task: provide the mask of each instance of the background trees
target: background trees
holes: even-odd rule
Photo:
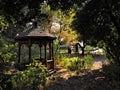
[[[20,0],[11,0],[13,1],[5,0],[1,0],[0,3],[0,9],[1,7],[0,16],[0,26],[1,28],[9,25],[5,22],[11,22],[15,24],[24,25],[22,26],[27,25],[24,23],[30,22],[33,18],[42,16],[49,17],[46,15],[41,14],[41,10],[42,4],[46,2],[52,9],[57,9],[59,8],[66,13],[67,16],[68,14],[67,10],[68,11],[72,9],[71,8],[75,9],[77,11],[74,22],[73,23],[73,28],[77,30],[81,34],[81,38],[84,42],[85,43],[95,45],[100,41],[101,43],[101,39],[105,44],[106,50],[108,53],[107,55],[111,57],[116,63],[120,63],[119,51],[117,50],[120,48],[119,43],[120,28],[119,24],[120,24],[119,20],[120,18],[120,14],[119,16],[120,10],[120,4],[119,6],[120,1],[118,0],[115,1],[111,0],[101,0],[98,2],[95,0],[77,0],[73,1],[71,0],[67,1],[59,0],[58,1],[52,0],[45,1],[41,0],[42,1],[36,0],[37,1],[29,0],[30,1],[26,0],[24,2]],[[115,49],[112,47],[116,47]],[[68,21],[67,23],[69,23]]]
[[[9,49],[11,48],[10,43],[14,43],[10,38],[12,34],[12,39],[16,34],[17,33],[23,31],[21,30],[25,30],[26,24],[32,21],[32,19],[35,19],[36,17],[40,19],[42,17],[46,19],[47,17],[47,23],[45,20],[44,24],[49,26],[48,27],[49,29],[51,22],[50,24],[51,15],[46,13],[42,8],[47,6],[43,5],[44,4],[50,5],[50,9],[55,10],[60,9],[60,11],[62,11],[64,17],[62,17],[63,21],[60,23],[64,24],[64,26],[62,31],[60,37],[65,38],[65,42],[63,43],[67,42],[68,44],[67,40],[70,42],[72,40],[71,37],[75,36],[74,33],[70,27],[71,20],[70,20],[73,14],[75,14],[74,20],[72,24],[73,29],[75,29],[79,32],[81,36],[80,38],[84,43],[96,46],[97,45],[99,44],[99,46],[104,47],[107,53],[107,57],[114,63],[119,66],[120,64],[120,55],[119,57],[120,51],[120,44],[119,46],[120,40],[120,1],[118,0],[69,0],[46,0],[48,1],[42,0],[0,0],[0,53],[1,65],[4,65],[2,61],[3,60],[9,59],[13,56],[8,57],[7,53],[8,54],[11,53]],[[72,10],[73,8],[76,12],[72,13],[68,10]],[[9,26],[13,27],[11,28],[5,28]],[[68,36],[64,37],[66,34]],[[19,26],[19,31],[18,29]]]
[[[5,89],[12,89],[11,75],[12,77],[13,75],[13,74],[9,72],[11,65],[12,67],[14,63],[11,61],[16,61],[17,59],[16,55],[17,55],[16,49],[16,45],[17,45],[13,39],[17,33],[21,32],[27,28],[28,29],[29,27],[25,24],[30,22],[37,17],[44,17],[48,18],[48,15],[44,14],[41,14],[41,9],[43,1],[37,0],[35,2],[32,0],[10,0],[12,1],[6,0],[0,0],[0,68],[0,90]],[[37,69],[36,67],[35,69]],[[22,73],[21,71],[20,73]],[[31,72],[30,74],[32,74]],[[25,76],[24,78],[26,78]]]
[[[120,14],[119,7],[119,2],[118,0],[114,1],[110,0],[100,0],[98,3],[96,0],[92,0],[85,3],[84,2],[82,9],[78,11],[76,15],[75,20],[73,23],[73,27],[74,27],[79,31],[82,36],[82,38],[85,42],[86,43],[90,44],[94,44],[94,45],[98,43],[99,42],[103,41],[105,43],[105,47],[107,52],[108,57],[112,59],[118,64],[119,63],[120,65],[120,58],[118,54],[119,52],[120,45],[118,43],[120,39],[119,27],[120,23],[119,22],[120,17],[119,12]]]
[[[72,1],[73,0],[66,1],[58,0],[60,1],[56,2],[49,1],[49,4],[53,6],[54,10],[55,8],[59,8],[63,11],[66,12],[71,9],[69,8],[74,8],[77,12],[75,16],[75,20],[73,22],[73,28],[77,30],[81,35],[81,39],[85,42],[84,43],[93,45],[95,46],[99,44],[104,45],[105,49],[107,52],[107,54],[108,58],[113,60],[115,64],[120,64],[120,56],[119,58],[120,49],[119,51],[120,45],[119,46],[120,38],[120,20],[120,1],[118,0],[115,1],[111,0],[99,0],[101,1],[93,0],[84,0],[76,1],[78,0]],[[54,6],[53,4],[54,2]]]
[[[53,25],[51,29],[51,33],[52,31],[58,38],[61,42],[61,44],[72,45],[76,43],[78,39],[78,35],[76,31],[71,28],[71,23],[73,20],[73,16],[75,15],[75,11],[73,10],[68,11],[67,14],[63,12],[60,11],[62,10],[57,10],[59,11],[54,11],[53,20],[54,18],[53,23]]]
[[[46,3],[45,2],[50,5],[52,9],[56,9],[60,8],[65,13],[72,8],[76,10],[78,10],[77,11],[74,22],[73,23],[73,27],[79,32],[80,32],[82,40],[86,43],[91,44],[96,44],[100,41],[104,42],[105,43],[105,47],[108,54],[109,58],[114,59],[114,60],[116,63],[120,63],[119,51],[120,47],[119,43],[120,41],[119,34],[120,36],[120,25],[119,27],[120,22],[119,21],[120,17],[119,12],[120,14],[120,1],[118,0],[112,1],[114,0],[101,0],[98,2],[95,0],[72,0],[67,1],[59,0],[58,1],[52,0],[45,1],[41,0],[35,0],[37,1],[29,0],[25,0],[24,2],[21,0],[10,0],[12,1],[6,0],[1,0],[0,3],[0,9],[1,7],[0,14],[0,28],[2,28],[9,25],[8,24],[7,22],[22,25],[27,25],[24,23],[30,22],[32,18],[44,16],[46,15],[41,14],[41,7],[42,3]]]
[[[20,24],[23,24],[29,21],[30,19],[40,15],[40,11],[41,13],[40,8],[41,7],[40,4],[45,0],[35,0],[37,1],[29,0],[24,0],[24,2],[21,0],[10,0],[12,1],[6,0],[1,0],[0,3],[0,7],[1,9],[0,14],[4,16],[7,21],[11,22],[15,21]]]

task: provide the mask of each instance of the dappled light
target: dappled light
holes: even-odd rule
[[[120,0],[23,0],[0,0],[0,90],[120,90]]]
[[[48,80],[44,89],[45,90],[98,90],[96,89],[101,90],[112,90],[113,88],[113,87],[111,88],[110,84],[109,86],[109,81],[107,81],[106,77],[104,73],[106,73],[103,70],[103,66],[108,64],[102,62],[106,62],[106,60],[105,56],[101,55],[96,55],[96,54],[94,55],[93,53],[93,56],[94,62],[92,67],[87,69],[83,69],[79,71],[75,70],[76,71],[71,71],[63,67],[57,67],[56,69],[56,73],[52,74],[49,78],[48,76]]]
[[[81,71],[82,72],[78,75],[74,75],[74,73],[72,77],[70,74],[68,78],[62,77],[63,75],[62,74],[59,75],[62,75],[62,76],[58,77],[60,76],[54,77],[53,75],[51,83],[47,86],[46,86],[44,90],[98,90],[96,89],[101,90],[113,90],[113,88],[111,88],[108,84],[108,82],[105,78],[105,76],[101,69],[97,69],[99,70],[91,70],[93,71],[89,70],[85,70]],[[84,74],[82,76],[82,73],[86,73]],[[64,70],[63,73],[65,73]],[[50,79],[51,81],[51,78]]]

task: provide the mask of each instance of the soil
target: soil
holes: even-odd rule
[[[102,67],[105,63],[106,65],[106,60],[105,56],[101,55],[93,55],[94,61],[93,67],[89,69],[85,69],[80,72],[69,72],[67,69],[63,68],[57,68],[56,73],[52,74],[48,79],[46,85],[43,90],[116,90],[110,87],[112,86],[109,86],[107,81],[105,80],[105,76],[102,70]]]

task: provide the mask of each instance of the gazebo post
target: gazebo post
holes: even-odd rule
[[[54,56],[54,51],[53,44],[53,40],[52,42],[52,46],[51,47],[52,49],[51,54],[53,55],[51,55],[53,60]]]
[[[52,50],[51,46],[51,42],[49,42],[49,58],[52,59],[52,55],[51,50],[52,52],[51,48]]]
[[[42,51],[41,53],[42,49],[41,51],[42,45],[43,44],[39,44],[40,54],[40,61],[42,57],[41,58],[42,55]]]
[[[47,46],[46,42],[44,42],[44,49],[45,55],[44,59],[45,57],[45,62],[44,62],[47,67],[46,61],[47,62],[46,58],[47,60],[46,55],[47,52],[46,51],[46,46]]]
[[[52,47],[51,45],[52,51],[51,52],[52,56],[51,54],[53,62],[53,64],[52,62],[53,66],[52,64],[54,70],[54,51],[53,42],[52,40],[52,42]]]
[[[21,45],[19,41],[18,44],[18,63],[22,62],[21,61],[21,57],[20,59],[21,55]]]
[[[31,41],[30,39],[28,43],[29,53],[29,62],[31,62],[31,48],[32,44],[31,46]]]

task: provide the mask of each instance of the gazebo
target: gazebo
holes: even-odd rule
[[[21,58],[21,47],[23,44],[27,45],[28,49],[29,53],[28,51],[28,56],[29,58],[28,59],[30,63],[32,59],[31,56],[31,50],[32,44],[38,44],[39,46],[39,53],[40,51],[39,56],[40,57],[35,60],[40,60],[42,63],[43,64],[47,67],[48,70],[54,69],[54,55],[53,40],[57,39],[56,38],[56,37],[49,33],[42,30],[36,26],[33,26],[32,28],[26,31],[16,35],[15,40],[19,41],[18,42],[18,63],[22,63],[20,56]],[[43,58],[42,54],[43,56],[43,51],[44,53],[44,58]],[[48,54],[49,56],[46,55]]]

